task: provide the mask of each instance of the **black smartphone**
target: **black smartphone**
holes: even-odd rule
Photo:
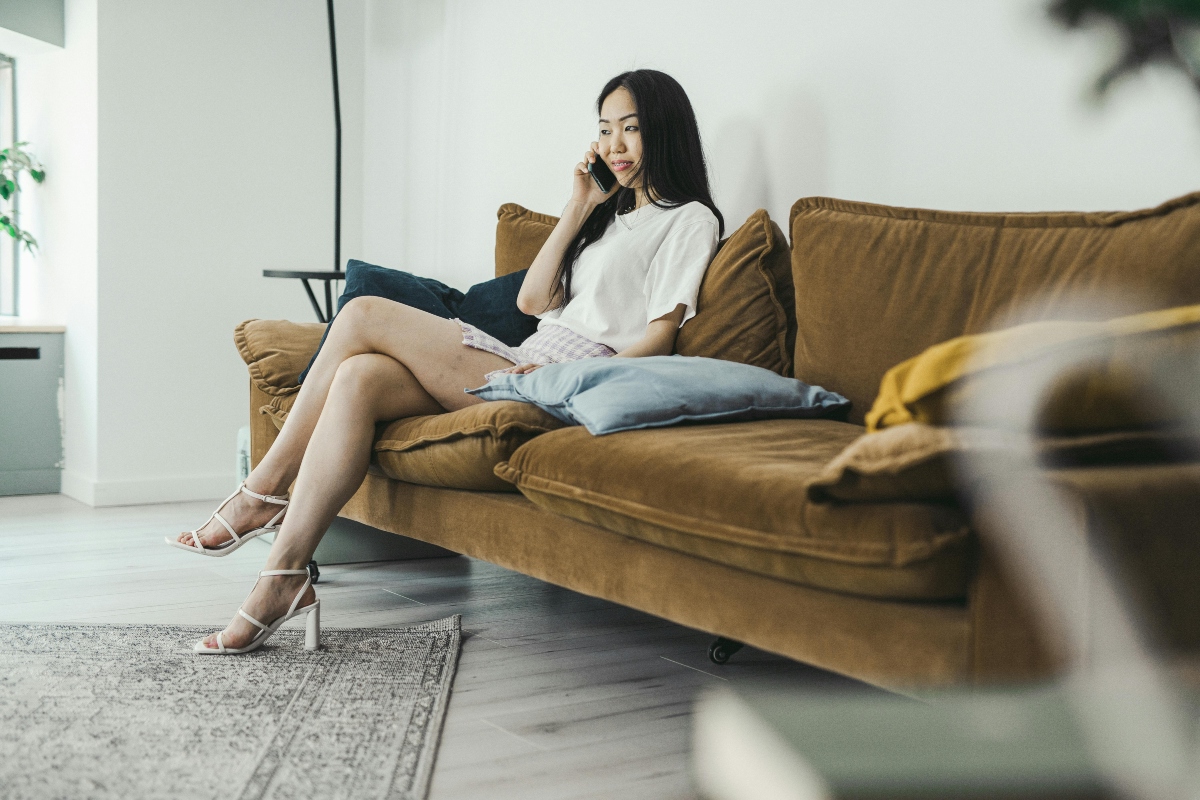
[[[598,155],[594,162],[589,162],[587,168],[597,185],[603,193],[608,194],[613,188],[617,181],[616,176],[602,159]]]

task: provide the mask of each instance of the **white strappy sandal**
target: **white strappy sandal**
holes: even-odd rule
[[[203,641],[196,643],[193,649],[195,653],[224,655],[248,653],[258,648],[287,621],[299,615],[307,615],[306,619],[305,650],[314,650],[320,647],[320,600],[316,599],[313,603],[302,608],[296,608],[306,591],[312,584],[308,577],[295,597],[286,613],[268,625],[256,620],[239,607],[238,614],[260,629],[251,642],[243,648],[227,648],[223,640],[224,631],[217,634],[217,648],[206,647]],[[259,572],[259,577],[285,575],[309,575],[306,569],[298,570],[267,570]]]
[[[277,532],[290,501],[288,494],[281,496],[262,495],[248,489],[244,482],[239,485],[238,489],[223,501],[205,524],[215,518],[231,535],[232,539],[214,547],[207,548],[201,543],[198,533],[199,529],[187,532],[191,535],[193,544],[187,544],[165,536],[165,541],[170,545],[206,556],[221,557],[233,552],[246,542],[260,535]],[[266,525],[239,535],[227,521],[220,515],[219,510],[240,493],[243,493],[261,501],[282,506],[280,510]]]

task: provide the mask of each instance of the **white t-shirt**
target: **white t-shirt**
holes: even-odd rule
[[[549,325],[559,325],[620,352],[644,338],[649,322],[673,311],[679,303],[687,306],[682,322],[694,317],[700,284],[719,242],[719,225],[713,212],[701,202],[690,202],[670,210],[649,204],[629,213],[617,215],[604,234],[581,253],[573,270],[570,299],[564,306],[539,315],[539,331]]]

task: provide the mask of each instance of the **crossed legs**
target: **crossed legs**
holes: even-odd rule
[[[381,298],[357,298],[343,308],[275,443],[247,479],[247,487],[263,494],[283,494],[295,482],[293,498],[267,559],[266,569],[303,569],[334,517],[362,483],[369,462],[376,422],[459,409],[481,401],[462,390],[484,384],[485,373],[512,365],[506,359],[462,345],[459,324]],[[250,615],[269,623],[285,611],[304,580],[302,576],[286,576],[258,583],[243,606]],[[271,507],[239,493],[222,512],[237,531],[245,530],[269,520]],[[225,631],[225,646],[240,647],[251,641],[257,629],[237,615]],[[230,537],[223,527],[208,525],[200,534],[207,547]],[[311,587],[300,605],[312,603],[314,593]],[[215,634],[205,641],[215,647]]]

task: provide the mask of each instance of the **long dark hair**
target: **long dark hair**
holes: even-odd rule
[[[692,106],[683,88],[675,79],[660,71],[642,69],[625,72],[611,79],[601,91],[596,104],[598,116],[606,98],[619,88],[625,88],[632,96],[637,112],[642,144],[642,160],[636,178],[652,199],[652,204],[665,208],[674,208],[696,200],[711,209],[718,221],[720,237],[724,232],[724,221],[712,198],[698,126]],[[573,269],[584,249],[601,238],[618,213],[628,212],[636,206],[635,189],[621,186],[612,196],[596,207],[567,247],[556,276],[556,284],[563,286],[562,306],[569,302]]]

